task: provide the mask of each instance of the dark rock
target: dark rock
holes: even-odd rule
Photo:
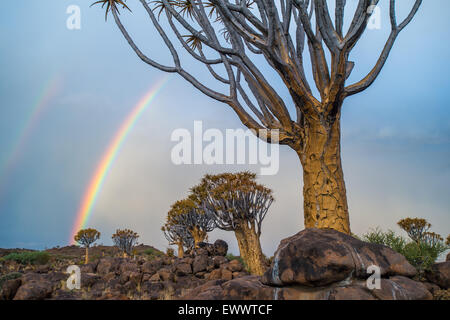
[[[150,261],[143,264],[142,267],[142,272],[144,273],[153,274],[157,272],[162,266],[163,265],[163,261],[159,259],[155,259],[155,260]]]
[[[218,280],[222,278],[221,271],[221,269],[216,269],[212,271],[207,278],[207,279],[212,280]]]
[[[450,253],[448,253],[446,257],[446,261],[450,261]]]
[[[119,268],[120,272],[123,273],[128,271],[129,272],[140,272],[139,267],[136,263],[128,262],[124,262],[126,263],[122,263]]]
[[[101,277],[99,275],[91,273],[82,273],[81,276],[81,287],[86,289],[90,288],[96,283],[101,280]]]
[[[20,287],[22,283],[21,279],[12,279],[7,281],[3,284],[3,285],[0,291],[0,300],[12,300],[16,294],[19,287]]]
[[[436,263],[432,265],[431,270],[429,270],[425,272],[425,276],[427,280],[437,285],[443,289],[449,289],[450,287],[450,261],[445,261],[447,262]]]
[[[200,242],[197,247],[206,251],[207,255],[211,256],[215,255],[215,248],[214,244],[212,244],[204,242]],[[197,250],[194,250],[196,255],[203,254],[201,250],[195,249]]]
[[[227,269],[223,268],[222,270],[221,268],[221,279],[227,281],[231,280],[233,279],[233,275],[232,271],[231,271]]]
[[[96,272],[97,264],[95,263],[87,263],[89,264],[82,265],[80,268],[81,272],[84,273],[94,273]]]
[[[149,281],[152,282],[159,282],[161,279],[160,275],[157,273],[154,274],[154,275],[150,277]]]
[[[119,268],[123,259],[121,258],[113,258],[107,257],[109,258],[104,258],[100,260],[98,265],[97,268],[97,273],[104,275],[109,273],[118,271]]]
[[[215,268],[217,268],[226,263],[228,263],[228,259],[223,256],[214,256],[212,259],[213,264]]]
[[[228,246],[227,242],[224,241],[219,239],[214,242],[214,255],[219,256],[226,256],[226,255],[228,251]]]
[[[433,295],[438,291],[442,289],[437,285],[433,283],[429,282],[422,282],[422,283],[431,294]]]
[[[327,285],[353,277],[364,279],[368,277],[367,267],[374,265],[380,268],[382,276],[396,275],[411,276],[416,275],[416,270],[409,264],[405,258],[388,247],[376,244],[367,243],[350,236],[331,229],[317,229],[311,228],[304,230],[289,238],[282,240],[276,252],[271,268],[264,275],[262,282],[269,285],[292,285],[296,284],[314,287]]]
[[[207,269],[208,265],[208,256],[204,255],[199,255],[195,257],[193,263],[193,272],[194,274],[198,272],[204,271]]]
[[[329,299],[332,300],[376,300],[376,298],[372,295],[370,293],[367,288],[359,287],[337,287],[336,289],[332,290],[329,294]]]
[[[166,269],[162,269],[158,271],[158,273],[162,281],[173,281],[175,277],[174,276],[174,275],[170,270]]]
[[[52,290],[52,284],[48,281],[30,281],[20,286],[14,297],[14,300],[42,300],[47,298],[51,296]]]
[[[192,273],[192,268],[190,264],[184,263],[180,263],[176,265],[176,271],[175,271],[177,276],[184,276]]]
[[[239,260],[233,260],[226,264],[225,267],[226,268],[232,272],[239,272],[243,270],[244,268],[242,264]]]

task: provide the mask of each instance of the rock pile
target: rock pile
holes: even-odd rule
[[[188,299],[240,299],[249,300],[258,299],[303,300],[316,299],[325,300],[354,299],[373,300],[380,299],[385,300],[432,299],[432,295],[424,284],[411,279],[416,273],[415,268],[410,265],[405,258],[388,247],[364,242],[352,237],[334,230],[312,229],[306,229],[289,238],[282,240],[275,254],[272,265],[262,278],[249,276],[229,281],[210,281],[186,294],[183,298]],[[379,288],[374,288],[368,285],[368,278],[372,276],[373,271],[374,265],[379,271],[380,277]]]
[[[8,280],[4,283],[0,292],[0,299],[9,300],[74,299],[172,299],[184,295],[188,289],[200,286],[210,280],[227,281],[248,275],[243,266],[238,260],[229,261],[226,257],[228,246],[225,241],[219,240],[212,244],[201,244],[201,247],[188,254],[182,259],[163,256],[147,260],[141,258],[136,260],[123,258],[109,257],[102,258],[96,263],[91,263],[81,266],[81,290],[68,290],[66,283],[68,276],[65,272],[52,270],[46,266],[47,270],[27,270],[18,278]]]

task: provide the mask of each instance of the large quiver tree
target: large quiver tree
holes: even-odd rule
[[[349,7],[346,0],[334,0],[335,10],[333,18],[327,0],[235,0],[158,0],[150,3],[146,0],[139,0],[174,59],[172,65],[164,65],[155,61],[142,52],[122,23],[118,13],[118,6],[125,6],[121,0],[104,0],[99,2],[107,5],[107,12],[111,11],[118,27],[135,53],[147,64],[164,72],[177,73],[206,95],[230,106],[245,126],[253,130],[261,139],[290,146],[297,154],[303,167],[304,227],[332,228],[350,234],[350,227],[346,192],[341,161],[340,124],[342,106],[345,98],[363,91],[373,83],[380,73],[399,34],[411,21],[420,7],[422,0],[416,0],[404,21],[397,22],[395,0],[358,0],[355,11],[351,14],[347,30],[344,30],[344,13]],[[389,18],[391,31],[375,65],[365,77],[351,84],[346,83],[356,63],[348,58],[364,33],[375,7],[380,1],[389,4]],[[181,50],[205,66],[207,71],[227,90],[219,93],[210,82],[202,83],[182,65],[180,57]],[[277,80],[283,82],[291,98],[283,99],[277,91]],[[279,77],[267,77],[267,67],[272,68]],[[308,79],[305,68],[311,66],[313,79]],[[159,18],[167,20],[165,24],[159,22]],[[266,130],[278,130],[278,134]]]

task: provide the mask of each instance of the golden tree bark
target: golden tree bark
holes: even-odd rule
[[[86,246],[85,251],[85,264],[88,264],[89,260],[89,247]]]
[[[330,228],[345,233],[350,234],[350,228],[348,208],[344,178],[341,160],[340,129],[340,121],[339,116],[330,124],[325,121],[313,120],[309,119],[305,127],[305,131],[304,141],[302,147],[297,150],[303,169],[303,180],[304,184],[303,188],[304,204],[304,223],[306,228]]]
[[[178,244],[178,258],[183,258],[184,254],[183,244],[182,246],[182,244]]]
[[[264,256],[261,248],[259,236],[258,236],[254,227],[249,227],[247,223],[243,223],[238,230],[235,231],[236,237],[237,238],[241,256],[248,268],[251,274],[256,275],[263,275],[266,270],[266,267],[264,261]]]

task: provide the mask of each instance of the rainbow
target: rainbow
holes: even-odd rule
[[[168,76],[166,75],[155,84],[151,88],[140,100],[128,115],[121,125],[102,157],[86,189],[80,206],[76,216],[76,220],[71,233],[70,243],[75,244],[73,239],[78,230],[85,228],[90,217],[97,198],[102,187],[106,176],[110,170],[112,165],[129,133],[132,129],[137,121],[156,96],[159,91],[161,90],[168,80]]]
[[[42,91],[30,112],[21,129],[9,154],[1,167],[0,176],[0,187],[6,185],[7,175],[12,172],[14,166],[20,158],[28,142],[31,135],[45,111],[50,104],[50,102],[62,86],[62,82],[60,78],[56,76],[52,76],[48,82],[44,86]]]

